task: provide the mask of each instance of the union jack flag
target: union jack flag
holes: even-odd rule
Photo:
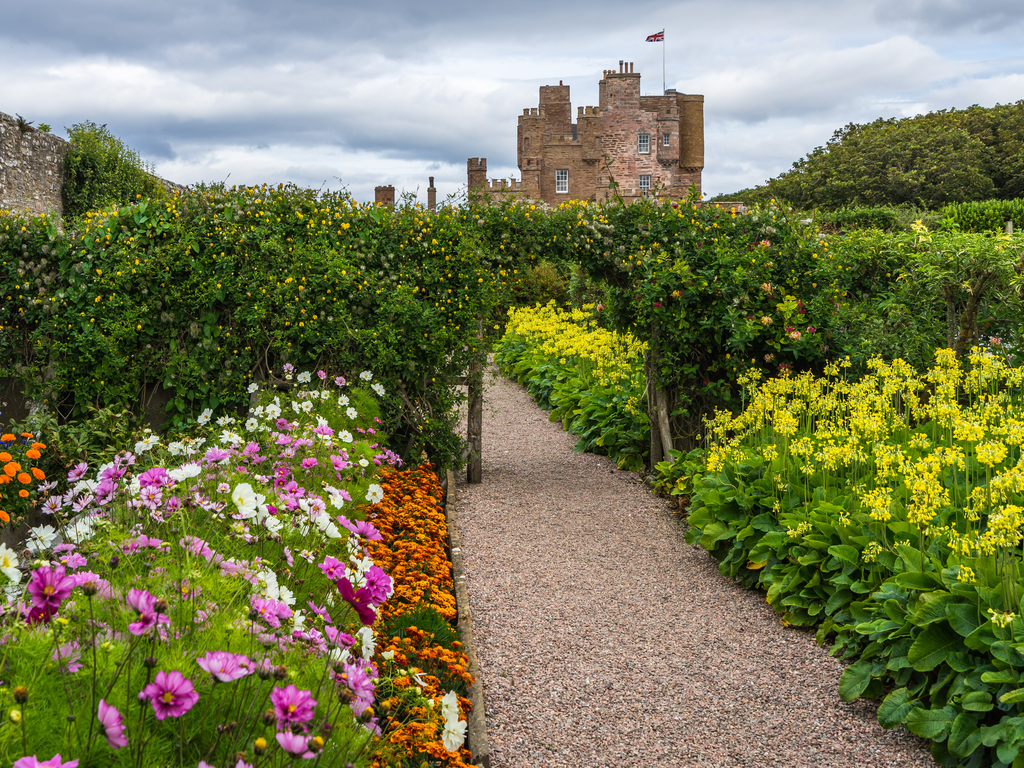
[[[664,29],[663,31],[648,36],[646,39],[646,42],[659,42],[664,41]]]

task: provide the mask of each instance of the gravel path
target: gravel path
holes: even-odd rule
[[[743,589],[721,576],[705,550],[685,545],[682,527],[666,502],[654,497],[634,475],[619,470],[604,457],[573,453],[574,438],[561,431],[516,383],[488,376],[485,402],[483,484],[459,486],[456,504],[484,691],[487,727],[493,768],[632,766],[728,766],[829,767],[934,766],[925,742],[900,729],[886,732],[877,723],[870,702],[843,703],[836,692],[842,667],[806,633],[783,627],[760,593]]]

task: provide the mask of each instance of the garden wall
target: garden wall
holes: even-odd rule
[[[20,212],[27,210],[34,214],[50,213],[63,216],[62,198],[63,164],[69,144],[58,136],[26,126],[20,127],[17,119],[0,111],[0,209],[9,209]]]

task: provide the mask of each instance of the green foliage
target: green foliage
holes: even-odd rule
[[[980,202],[960,203],[953,203],[943,207],[941,212],[946,222],[964,231],[973,232],[1000,232],[1005,230],[1007,222],[1013,222],[1014,231],[1024,230],[1024,197],[1012,200],[989,200]]]
[[[987,108],[973,106],[965,110],[945,110],[909,118],[880,119],[868,124],[850,124],[835,132],[829,142],[793,164],[793,168],[759,187],[732,195],[745,202],[766,203],[776,198],[801,208],[837,209],[850,206],[911,205],[935,210],[946,204],[982,200],[987,198],[1014,199],[1024,194],[1024,101]]]
[[[159,197],[165,194],[160,182],[153,176],[152,169],[139,156],[137,152],[129,148],[104,126],[98,126],[92,122],[82,122],[68,129],[70,147],[65,157],[65,176],[62,192],[64,216],[75,219],[90,211],[112,205],[125,205],[134,201],[139,197]]]
[[[1010,367],[995,351],[976,350],[964,366],[949,349],[940,351],[929,373],[918,377],[903,361],[874,361],[870,378],[847,381],[834,365],[827,380],[782,378],[750,389],[751,405],[735,420],[722,413],[711,425],[706,467],[697,469],[675,457],[673,472],[689,471],[692,488],[687,542],[707,548],[722,572],[747,586],[761,588],[786,624],[816,629],[819,643],[834,635],[833,652],[850,661],[838,689],[843,700],[884,696],[877,717],[886,729],[900,725],[933,742],[932,752],[943,766],[1008,766],[1021,759],[1024,692],[1024,572],[1019,553],[1022,514],[1020,447],[1007,428],[1020,419],[1022,369]]]
[[[517,285],[513,295],[514,300],[517,305],[547,304],[550,300],[561,306],[565,304],[567,299],[567,288],[566,279],[552,262],[544,260],[528,267],[524,272],[522,279]]]
[[[562,423],[563,429],[579,437],[575,450],[606,454],[622,468],[634,471],[642,469],[648,449],[649,432],[648,419],[641,406],[645,387],[641,344],[627,334],[621,336],[598,327],[590,306],[564,314],[551,304],[545,307],[527,308],[511,311],[505,335],[495,346],[495,361],[501,371],[525,386],[541,407],[551,411],[549,420]]]
[[[884,206],[882,207],[846,207],[830,212],[823,212],[815,216],[815,220],[819,227],[827,231],[834,231],[854,229],[876,229],[889,231],[895,228],[900,220],[899,209]]]

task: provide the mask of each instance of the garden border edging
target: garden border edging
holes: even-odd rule
[[[454,473],[448,469],[445,479],[445,494],[444,507],[447,525],[449,547],[457,609],[457,624],[468,660],[470,673],[474,679],[467,696],[472,703],[472,710],[468,716],[467,744],[470,751],[472,764],[484,768],[490,768],[490,757],[487,737],[481,676],[476,656],[469,599],[461,550],[461,539],[458,535],[453,506],[456,483]]]

